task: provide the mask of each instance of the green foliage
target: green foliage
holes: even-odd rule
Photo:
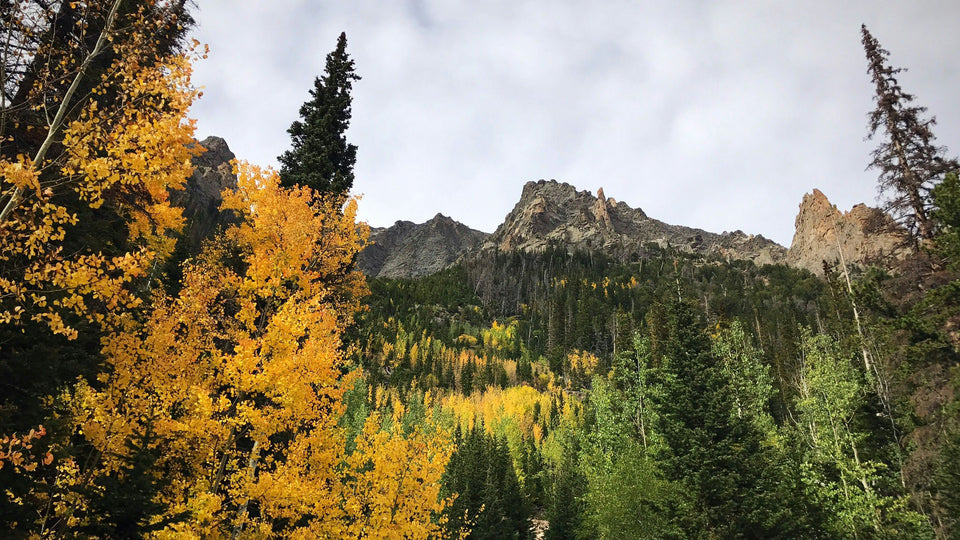
[[[458,428],[455,439],[457,449],[451,458],[443,478],[443,492],[448,495],[456,493],[457,497],[446,513],[448,520],[447,529],[450,534],[454,534],[462,528],[473,528],[468,538],[475,540],[487,539],[491,540],[515,538],[526,538],[528,534],[528,510],[523,498],[509,449],[505,440],[488,434],[482,424],[477,424],[463,436]]]
[[[659,368],[654,366],[649,337],[638,333],[634,335],[633,348],[620,354],[617,358],[613,374],[619,390],[618,401],[623,410],[623,419],[628,432],[646,450],[656,445],[659,438],[653,428],[657,421],[654,403],[663,396],[663,385],[665,374]]]
[[[655,462],[648,457],[636,443],[631,443],[608,469],[587,469],[588,491],[584,498],[586,509],[583,530],[602,540],[627,538],[638,539],[654,539],[679,537],[680,533],[670,516],[670,508],[676,495],[674,486],[660,476]]]
[[[783,486],[782,469],[776,466],[778,456],[764,447],[761,434],[749,420],[737,416],[729,382],[712,352],[709,341],[691,306],[677,297],[664,304],[664,341],[658,353],[664,370],[669,376],[664,378],[664,394],[655,402],[658,411],[656,428],[662,435],[665,444],[660,454],[666,478],[681,484],[687,496],[686,508],[676,516],[687,535],[714,535],[718,537],[735,537],[747,535],[799,534],[800,522],[786,509],[779,506]]]
[[[811,499],[824,508],[827,518],[824,524],[830,535],[846,536],[875,535],[883,537],[901,535],[917,538],[933,535],[922,516],[909,510],[906,498],[890,492],[884,479],[888,466],[879,461],[868,459],[865,449],[866,434],[858,428],[858,413],[863,406],[867,394],[862,373],[855,367],[850,354],[843,351],[836,340],[826,335],[813,335],[805,329],[801,343],[804,367],[798,381],[797,428],[806,451],[802,458],[801,469],[804,484]]]
[[[946,175],[943,181],[933,188],[932,193],[934,208],[931,215],[937,225],[937,233],[934,239],[934,248],[936,255],[946,262],[947,267],[955,271],[960,271],[960,178],[956,172],[951,172]]]
[[[762,364],[762,351],[755,346],[751,337],[745,330],[743,324],[737,320],[728,328],[721,330],[713,342],[713,353],[721,361],[721,371],[729,383],[729,388],[734,401],[734,412],[737,418],[749,420],[761,434],[768,437],[775,435],[775,425],[769,411],[769,405],[774,393],[773,381],[768,368]]]
[[[635,413],[636,400],[626,401],[627,393],[619,391],[603,379],[595,377],[589,398],[594,421],[584,435],[585,443],[582,448],[580,467],[587,482],[587,490],[583,498],[584,517],[580,533],[584,536],[605,539],[630,538],[663,538],[679,533],[672,524],[668,510],[674,503],[676,488],[661,476],[657,463],[650,457],[653,453],[642,446],[634,430],[636,426]]]
[[[287,187],[296,185],[307,186],[319,192],[343,198],[352,186],[354,178],[353,168],[356,160],[357,147],[346,142],[345,133],[349,126],[352,114],[352,83],[360,78],[354,71],[354,62],[346,53],[346,34],[341,32],[335,50],[327,55],[324,75],[315,79],[314,87],[310,92],[311,99],[303,104],[299,112],[301,119],[294,121],[288,131],[292,139],[292,148],[278,157],[281,167],[280,173],[283,186]]]
[[[552,467],[550,476],[551,484],[547,494],[547,506],[545,510],[545,517],[551,525],[544,536],[548,540],[572,540],[578,538],[583,526],[583,519],[585,512],[583,497],[587,490],[587,481],[577,462],[577,456],[580,450],[576,437],[569,434],[562,440],[563,458]]]
[[[940,457],[934,479],[933,486],[938,505],[942,512],[939,517],[948,532],[950,530],[950,538],[960,538],[960,433],[955,433],[947,439]]]

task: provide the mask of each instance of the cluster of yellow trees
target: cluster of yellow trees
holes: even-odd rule
[[[152,19],[161,3],[143,2],[139,10],[115,0],[83,3],[101,29],[92,49],[65,51],[60,41],[41,42],[30,54],[66,58],[54,70],[33,80],[32,98],[15,111],[4,101],[2,143],[32,152],[2,155],[0,172],[0,323],[10,325],[44,324],[51,331],[73,340],[79,331],[69,320],[85,319],[100,335],[102,365],[96,378],[79,380],[49,400],[58,404],[53,422],[67,432],[35,431],[27,437],[7,436],[0,466],[34,478],[31,492],[5,494],[23,509],[21,521],[9,525],[37,537],[53,537],[89,527],[100,519],[90,501],[104,496],[104,486],[122,484],[131,475],[145,475],[157,488],[141,526],[158,538],[402,538],[427,538],[439,530],[439,515],[450,501],[439,496],[438,482],[453,449],[448,434],[441,429],[390,430],[373,414],[348,453],[345,430],[337,424],[344,410],[343,395],[360,373],[346,370],[341,335],[359,306],[366,284],[350,263],[365,241],[365,226],[356,223],[354,199],[342,207],[306,188],[283,188],[275,172],[237,163],[238,187],[223,194],[223,207],[236,218],[198,256],[182,264],[182,281],[171,288],[159,285],[159,269],[171,257],[184,218],[168,198],[192,174],[194,124],[185,114],[198,92],[190,85],[190,56],[182,54],[158,56],[150,50]],[[123,250],[64,248],[86,211],[108,206],[121,218],[128,237]],[[39,436],[50,439],[49,454],[26,451]],[[157,459],[135,466],[135,453],[146,450]],[[92,65],[112,57],[110,65],[94,74]],[[23,28],[35,12],[19,13]],[[39,144],[22,139],[29,132]]]

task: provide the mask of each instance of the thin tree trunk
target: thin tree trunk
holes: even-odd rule
[[[60,103],[56,114],[49,126],[44,140],[33,159],[32,166],[39,170],[46,155],[63,125],[67,111],[71,108],[71,101],[94,58],[101,53],[109,38],[121,0],[115,0],[108,14],[105,25],[98,39],[94,48],[84,59],[78,71],[66,93]],[[5,222],[14,209],[22,202],[24,195],[20,186],[16,186],[11,194],[9,199],[0,212],[0,223]]]
[[[254,444],[251,450],[248,462],[248,480],[252,483],[255,479],[256,469],[258,465],[259,455],[259,442],[254,440]],[[233,537],[237,538],[243,530],[243,525],[248,511],[249,499],[249,495],[242,504],[238,512],[237,521],[233,533]]]
[[[834,223],[835,240],[837,244],[838,252],[843,275],[848,293],[849,299],[853,312],[856,329],[860,340],[862,356],[867,373],[873,373],[873,367],[869,352],[866,343],[865,335],[860,320],[859,311],[852,288],[852,285],[840,240],[840,232],[835,218]]]

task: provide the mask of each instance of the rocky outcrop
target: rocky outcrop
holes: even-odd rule
[[[747,235],[740,231],[718,234],[683,226],[670,225],[647,216],[642,210],[606,197],[601,188],[595,197],[587,191],[577,191],[574,186],[561,182],[541,180],[525,184],[520,200],[502,224],[485,244],[485,249],[537,251],[552,245],[566,246],[570,250],[597,250],[624,259],[640,257],[651,250],[668,247],[691,253],[713,254],[730,259],[748,259],[760,264],[782,262],[786,252],[785,248],[761,236]]]
[[[824,261],[830,264],[838,262],[842,256],[847,265],[884,264],[892,260],[901,259],[910,253],[910,249],[904,247],[904,237],[902,229],[898,229],[891,218],[880,210],[861,204],[855,205],[849,212],[840,212],[819,189],[814,189],[812,193],[804,195],[795,223],[796,231],[785,262],[790,265],[806,269],[818,275],[822,275]]]
[[[435,273],[450,266],[467,253],[477,250],[489,234],[472,229],[441,214],[437,214],[434,218],[422,224],[417,224],[407,221],[399,221],[389,228],[372,228],[370,236],[371,244],[359,254],[357,264],[368,276],[393,278],[404,277],[419,277]]]
[[[822,275],[824,262],[835,263],[842,253],[847,264],[859,265],[906,257],[910,251],[903,247],[903,235],[885,213],[861,204],[846,212],[839,212],[819,189],[804,196],[796,221],[796,232],[789,251],[764,237],[736,231],[717,234],[693,228],[667,224],[646,215],[642,210],[606,197],[601,187],[596,196],[559,181],[527,182],[516,205],[492,235],[472,229],[441,214],[421,225],[402,220],[387,228],[372,228],[370,244],[358,255],[358,266],[371,277],[420,277],[449,267],[467,255],[487,251],[539,251],[556,244],[569,250],[598,251],[628,261],[665,248],[738,260],[750,260],[758,264],[784,263]],[[209,137],[198,143],[207,150],[193,159],[195,171],[182,190],[171,194],[172,203],[182,206],[187,225],[181,250],[188,254],[197,253],[203,240],[212,236],[227,218],[219,211],[222,190],[237,187],[229,162],[235,157],[222,137]]]
[[[222,202],[221,192],[227,188],[236,188],[237,181],[229,162],[236,158],[223,138],[210,136],[197,144],[207,150],[192,159],[194,173],[188,180],[183,190],[171,193],[171,203],[183,207],[183,215],[186,221],[181,250],[189,254],[194,254],[199,252],[201,242],[215,233],[223,219],[219,207]]]

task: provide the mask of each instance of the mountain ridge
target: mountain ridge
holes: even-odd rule
[[[492,234],[477,230],[440,213],[422,224],[401,220],[388,227],[371,227],[370,244],[358,255],[357,266],[370,277],[405,278],[420,277],[436,273],[468,257],[492,251],[541,251],[558,244],[572,251],[600,252],[624,260],[634,260],[664,249],[730,260],[749,260],[759,265],[782,263],[823,275],[823,263],[834,264],[842,254],[846,264],[859,265],[902,259],[910,251],[903,247],[902,235],[891,218],[879,210],[860,203],[845,213],[838,210],[818,188],[805,195],[799,206],[790,249],[762,236],[737,231],[716,233],[681,225],[672,225],[648,216],[642,209],[606,196],[601,186],[595,194],[564,182],[543,179],[524,183],[519,200]],[[195,246],[212,233],[219,218],[219,190],[236,185],[229,163],[234,156],[223,138],[212,136],[197,143],[208,150],[193,160],[196,170],[184,190],[173,197],[200,226],[187,232],[188,241]]]
[[[433,218],[422,224],[402,220],[387,228],[371,228],[369,245],[359,254],[357,264],[370,277],[419,277],[438,272],[458,261],[463,255],[478,247],[490,234],[472,229],[438,212]]]
[[[427,227],[433,220],[420,225],[400,220],[391,227],[372,229],[370,255],[361,255],[360,268],[373,277],[419,277],[451,266],[467,256],[493,251],[542,251],[553,245],[565,246],[569,250],[599,251],[624,260],[632,260],[665,248],[731,260],[748,260],[758,264],[787,264],[823,276],[824,263],[836,264],[842,251],[845,263],[855,266],[902,258],[907,252],[901,246],[901,234],[888,216],[878,209],[860,203],[847,212],[840,212],[817,187],[801,201],[795,223],[796,230],[789,249],[760,235],[747,234],[739,230],[715,233],[692,227],[668,224],[647,215],[642,209],[606,196],[602,187],[595,194],[555,180],[538,180],[525,183],[519,200],[493,233],[482,233],[444,216],[459,226],[470,230],[483,239],[480,246],[466,245],[455,237],[446,240],[437,227]],[[433,259],[413,248],[426,242],[432,245],[431,252],[451,241],[454,245],[443,250],[448,255],[441,259]],[[364,261],[390,259],[389,272],[381,272],[378,266]],[[402,254],[394,249],[399,242],[406,246]],[[403,239],[415,230],[415,242]],[[426,262],[427,270],[419,267]]]

